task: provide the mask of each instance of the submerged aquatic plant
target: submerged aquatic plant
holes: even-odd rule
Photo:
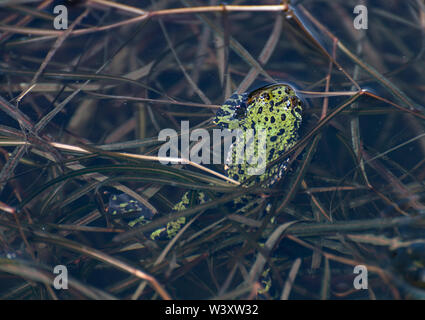
[[[267,269],[273,285],[259,299],[413,298],[423,297],[423,228],[424,128],[423,21],[424,8],[421,1],[377,1],[367,5],[367,30],[353,22],[364,10],[354,9],[357,4],[344,1],[297,2],[268,5],[219,5],[181,1],[168,10],[169,2],[141,2],[135,5],[94,0],[66,6],[70,21],[66,30],[56,30],[54,3],[2,4],[0,35],[2,48],[0,107],[0,167],[0,297],[9,299],[38,298],[172,298],[254,298]],[[239,183],[227,175],[223,164],[201,165],[179,154],[171,166],[160,164],[158,133],[166,127],[179,132],[180,120],[190,120],[191,129],[204,128],[213,133],[215,113],[233,93],[242,94],[271,83],[288,83],[303,101],[303,123],[299,140],[268,164],[268,169],[291,160],[286,177],[269,188],[255,182],[254,176]],[[131,227],[108,214],[110,209],[130,201],[138,201],[131,213],[144,212],[156,217],[151,222]],[[171,240],[153,241],[146,235],[181,217],[187,222]],[[71,291],[52,291],[53,267],[64,264],[69,270]],[[172,209],[190,189],[204,192],[208,201],[193,201],[176,213]],[[360,264],[368,269],[369,290],[353,288],[354,268]],[[252,202],[248,210],[229,209],[229,205],[242,197]],[[110,202],[103,191],[110,188],[127,201]]]

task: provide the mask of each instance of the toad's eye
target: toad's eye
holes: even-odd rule
[[[246,113],[247,107],[245,102],[243,102],[236,108],[235,113],[235,118],[239,120],[242,119],[246,117]]]
[[[271,99],[270,94],[266,92],[264,94],[263,92],[260,96],[261,99],[263,100],[267,100],[267,101]]]

